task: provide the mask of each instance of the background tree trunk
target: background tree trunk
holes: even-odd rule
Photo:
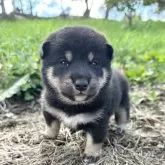
[[[29,0],[30,13],[31,16],[33,16],[33,6],[31,0]]]
[[[88,4],[88,0],[85,0],[86,5],[86,9],[83,15],[83,17],[88,18],[89,18],[90,14],[90,10]]]
[[[133,17],[134,17],[131,13],[127,14],[125,13],[126,18],[128,19],[128,23],[130,27],[132,26],[133,22]]]
[[[22,0],[19,0],[20,4],[20,12],[23,14],[24,13],[23,9],[23,5]]]
[[[6,17],[7,15],[5,8],[4,1],[5,0],[1,0],[0,3],[1,1],[0,5],[1,4],[2,13],[2,17]]]
[[[105,17],[105,19],[108,19],[110,8],[106,8]]]

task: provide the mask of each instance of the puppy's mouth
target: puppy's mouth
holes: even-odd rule
[[[93,97],[95,96],[86,94],[86,92],[84,92],[78,91],[80,92],[76,92],[74,95],[67,93],[63,92],[63,94],[62,92],[63,96],[67,97],[68,99],[74,102],[79,102],[79,103],[88,101],[89,100]]]
[[[74,96],[75,101],[79,102],[86,101],[86,97],[87,99],[86,95],[81,94],[79,95],[75,95],[75,98]]]
[[[87,98],[88,98],[86,94],[82,92],[78,92],[80,93],[76,93],[75,95],[71,95],[64,93],[63,94],[63,95],[72,101],[81,102],[88,100]]]
[[[79,91],[80,92],[76,93],[74,97],[75,101],[79,102],[84,101],[88,100],[87,99],[87,94],[85,92]]]

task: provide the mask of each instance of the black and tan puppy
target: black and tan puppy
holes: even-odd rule
[[[127,123],[129,116],[129,107],[128,84],[124,76],[119,71],[111,69],[111,61],[113,57],[113,50],[112,46],[108,44],[104,36],[89,28],[85,27],[66,27],[50,35],[43,44],[41,56],[42,60],[42,74],[44,86],[42,94],[43,113],[47,124],[46,136],[50,138],[56,138],[59,132],[61,122],[73,129],[83,129],[86,133],[87,138],[85,152],[85,161],[87,165],[93,162],[100,156],[102,149],[102,145],[105,139],[108,127],[109,118],[114,114],[117,125],[120,127]]]

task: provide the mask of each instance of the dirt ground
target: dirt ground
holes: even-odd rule
[[[85,135],[80,131],[72,134],[66,127],[62,126],[59,136],[56,140],[49,140],[44,138],[42,134],[44,130],[45,125],[39,106],[34,105],[33,103],[21,105],[6,105],[6,103],[1,103],[0,106],[0,165],[82,165],[83,150],[85,145]],[[103,155],[96,165],[165,165],[165,90],[161,88],[156,92],[158,96],[156,100],[150,99],[147,95],[150,91],[143,89],[134,89],[131,93],[132,98],[131,119],[130,123],[129,123],[125,134],[115,134],[113,119],[110,121],[109,134],[104,144]]]

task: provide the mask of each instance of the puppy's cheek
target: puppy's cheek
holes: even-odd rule
[[[108,71],[104,68],[102,69],[102,73],[103,73],[101,77],[98,78],[98,88],[101,89],[104,87],[107,82],[108,75]]]
[[[93,78],[91,81],[91,82],[87,91],[87,95],[89,96],[93,96],[97,94],[99,89],[98,86],[98,82],[97,78]]]
[[[63,93],[70,96],[74,95],[74,92],[73,87],[71,83],[63,83],[61,80],[60,85],[60,89],[62,94]],[[65,80],[64,79],[64,81],[65,81]]]
[[[58,77],[56,77],[53,75],[54,69],[53,67],[49,67],[47,70],[46,75],[47,80],[49,84],[53,89],[58,91],[59,93],[59,87],[60,81]]]
[[[90,97],[96,96],[98,92],[98,90],[97,86],[95,87],[89,88],[89,90],[87,92],[87,96]]]

